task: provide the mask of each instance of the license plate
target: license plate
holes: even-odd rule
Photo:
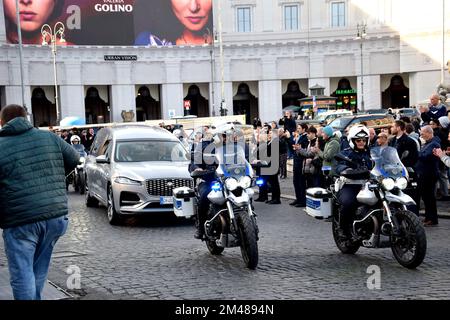
[[[173,204],[173,197],[167,197],[161,196],[160,199],[160,204],[162,205],[169,204]]]

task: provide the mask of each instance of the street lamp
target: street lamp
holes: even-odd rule
[[[211,86],[211,94],[212,116],[214,117],[216,116],[215,105],[215,72],[214,48],[216,36],[215,32],[212,33],[210,29],[208,27],[207,29],[207,35],[208,39],[210,42],[209,47],[210,45],[210,60]],[[205,38],[205,45],[208,45],[208,42]]]
[[[222,6],[221,1],[223,0],[219,0],[218,3],[218,28],[219,40],[220,62],[221,84],[221,94],[220,115],[222,116],[226,116],[227,114],[227,109],[225,101],[225,97],[224,80],[224,64],[223,49],[222,28]]]
[[[360,50],[361,58],[360,56],[361,64],[361,111],[365,112],[364,103],[364,82],[363,61],[363,42],[366,36],[367,36],[366,29],[367,26],[365,22],[364,22],[360,24],[358,22],[357,27],[357,34],[356,38],[357,40],[361,40],[360,43]]]
[[[44,24],[41,28],[42,40],[42,45],[51,45],[52,52],[53,58],[54,78],[55,92],[56,116],[56,125],[59,125],[61,119],[60,118],[59,101],[57,83],[57,70],[56,65],[57,43],[59,39],[59,43],[65,43],[64,35],[65,25],[61,22],[56,22],[53,29],[48,24]]]

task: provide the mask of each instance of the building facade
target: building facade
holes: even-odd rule
[[[219,42],[215,41],[213,45],[160,47],[144,46],[60,46],[57,52],[57,74],[61,119],[70,116],[85,118],[88,123],[122,121],[121,112],[133,110],[137,120],[168,118],[174,115],[195,114],[199,116],[219,116],[221,105],[227,108],[228,114],[246,114],[249,121],[257,116],[264,121],[279,119],[284,106],[293,104],[309,93],[309,88],[317,84],[325,87],[325,94],[336,96],[340,106],[362,110],[410,106],[427,99],[441,81],[450,82],[450,76],[443,63],[450,58],[450,22],[450,0],[410,1],[390,0],[222,0],[221,9],[223,44],[223,68],[220,62]],[[23,45],[24,101],[37,126],[55,124],[56,118],[53,60],[49,46]],[[0,106],[22,102],[22,89],[18,46],[6,43],[3,8],[0,4]],[[123,55],[136,56],[136,61],[105,61],[105,55]],[[214,5],[215,36],[218,30],[219,3],[215,0]],[[365,30],[357,27],[364,23]]]

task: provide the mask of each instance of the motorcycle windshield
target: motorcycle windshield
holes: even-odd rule
[[[408,174],[406,169],[399,157],[396,149],[392,147],[376,147],[371,149],[371,157],[375,164],[371,174],[376,177],[393,178],[405,177],[408,178]]]
[[[76,145],[72,145],[75,150],[79,153],[80,157],[85,157],[86,155],[85,149],[83,145],[82,144],[78,144]]]
[[[216,149],[216,158],[218,162],[218,171],[226,177],[231,177],[238,178],[245,175],[252,176],[252,170],[250,165],[247,161],[245,157],[245,151],[240,145],[236,144],[227,144]]]

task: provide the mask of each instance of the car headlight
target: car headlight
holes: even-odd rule
[[[406,188],[408,184],[408,182],[406,178],[402,177],[396,180],[396,186],[401,190],[407,189]]]
[[[252,179],[248,176],[244,176],[240,178],[239,182],[240,186],[244,189],[248,189],[247,188],[251,187],[252,181]]]
[[[116,177],[114,180],[115,183],[129,185],[141,185],[141,182],[139,181],[134,180],[124,177]]]
[[[239,187],[239,184],[237,180],[233,178],[229,178],[225,180],[225,184],[226,188],[230,191],[233,191]]]
[[[396,185],[394,180],[391,178],[387,178],[382,180],[382,184],[385,190],[389,191],[393,190]]]

